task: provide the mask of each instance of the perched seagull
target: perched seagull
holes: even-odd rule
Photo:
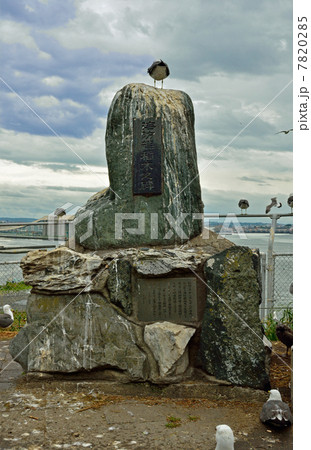
[[[245,199],[241,199],[238,204],[238,205],[241,210],[241,214],[242,214],[242,210],[245,210],[245,214],[247,214],[247,210],[249,206],[249,202]]]
[[[278,427],[283,427],[290,426],[293,421],[291,412],[289,407],[282,399],[280,392],[275,389],[271,389],[269,399],[264,404],[260,414],[260,419],[264,424],[277,426]]]
[[[291,193],[288,198],[287,203],[290,208],[291,208],[291,213],[293,209],[293,194]]]
[[[288,129],[290,130],[283,130],[279,132],[278,132],[274,134],[278,134],[282,133],[287,134],[292,131],[294,130],[292,129]]]
[[[3,308],[4,314],[0,314],[0,328],[7,328],[11,326],[14,321],[14,318],[13,313],[11,310],[11,309],[10,305],[4,305]]]
[[[66,215],[66,211],[62,208],[58,207],[60,208],[56,208],[55,212],[54,210],[54,216],[55,214],[58,218],[59,217]]]
[[[289,288],[289,292],[293,295],[293,283],[292,281]]]
[[[293,330],[289,327],[283,323],[279,323],[276,327],[276,334],[278,338],[282,343],[286,345],[287,349],[286,352],[286,356],[288,355],[288,351],[291,346],[292,348],[293,342]]]
[[[272,207],[276,206],[278,208],[282,207],[282,203],[278,203],[276,197],[272,197],[274,198],[271,198],[271,204],[266,207],[266,209],[265,213],[268,214],[270,211]]]
[[[220,425],[216,426],[216,449],[214,450],[234,450],[234,437],[232,429],[227,425]]]
[[[153,64],[149,67],[147,71],[149,74],[154,80],[154,87],[156,87],[156,81],[162,81],[162,86],[161,86],[163,89],[163,80],[170,75],[170,72],[167,64],[160,59],[153,62]]]

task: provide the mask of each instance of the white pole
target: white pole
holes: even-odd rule
[[[273,213],[272,217],[272,221],[270,231],[267,260],[267,316],[270,313],[274,305],[274,288],[273,290],[274,284],[274,270],[273,253],[273,249],[275,233],[277,221],[280,217],[279,215]]]
[[[266,299],[266,253],[262,253],[260,254],[261,258],[261,273],[262,293],[262,301],[260,307],[260,317],[261,321],[265,320],[267,315],[267,309],[266,311],[267,306]]]

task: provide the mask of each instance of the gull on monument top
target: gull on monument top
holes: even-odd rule
[[[154,80],[154,87],[156,87],[156,81],[162,81],[162,85],[161,88],[163,88],[163,80],[169,76],[170,74],[169,68],[167,64],[160,59],[155,61],[154,61],[151,66],[146,70],[149,74]]]

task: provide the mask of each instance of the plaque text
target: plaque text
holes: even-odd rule
[[[145,118],[147,119],[134,119],[133,124],[133,130],[134,134],[133,139],[133,195],[158,195],[162,193],[162,148],[161,125],[161,119]]]
[[[138,279],[138,319],[144,321],[170,320],[176,322],[190,322],[197,321],[197,301],[196,278],[189,277],[183,278],[142,279]]]

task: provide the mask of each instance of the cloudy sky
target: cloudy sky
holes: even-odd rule
[[[284,204],[280,212],[290,212],[285,200],[292,191],[292,134],[276,133],[293,127],[292,108],[292,0],[224,0],[220,2],[201,0],[146,1],[142,0],[0,0],[0,159],[1,165],[0,188],[0,217],[40,217],[67,203],[83,205],[91,195],[108,185],[104,138],[107,113],[114,94],[126,84],[135,82],[154,85],[146,70],[154,60],[160,58],[169,64],[171,75],[165,82],[165,88],[183,90],[190,95],[194,104],[196,119],[196,144],[205,211],[217,213],[238,212],[237,201],[245,196],[250,203],[249,213],[263,213],[272,196],[276,196]]]

